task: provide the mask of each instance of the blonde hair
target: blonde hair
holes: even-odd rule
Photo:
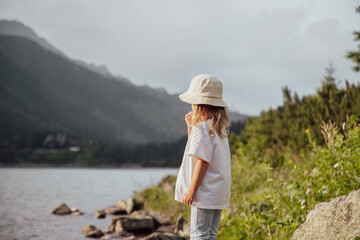
[[[221,107],[209,105],[201,104],[197,104],[193,113],[192,118],[192,123],[195,127],[199,122],[206,121],[207,119],[211,119],[210,127],[209,130],[209,134],[214,137],[214,129],[220,137],[223,138],[227,137],[229,134],[229,129],[230,121],[228,117],[227,110],[225,107]]]

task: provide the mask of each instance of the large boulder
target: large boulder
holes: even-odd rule
[[[150,215],[146,211],[142,210],[143,211],[138,211],[134,212],[130,215],[122,216],[113,218],[111,223],[109,227],[108,226],[108,231],[113,232],[120,233],[127,232],[146,233],[150,233],[154,231],[159,225],[155,218]]]
[[[71,214],[72,212],[70,208],[64,203],[62,203],[59,207],[55,208],[52,212],[52,214],[59,215],[64,215]]]
[[[337,239],[346,240],[352,240],[359,236],[360,239],[360,190],[351,192],[347,195],[341,196],[336,198],[331,201],[318,204],[315,207],[307,216],[306,220],[295,232],[292,237],[292,240],[339,240]]]
[[[129,199],[122,200],[118,200],[116,206],[122,208],[129,214],[134,211],[142,209],[143,205],[143,204],[138,202],[133,198],[127,198]]]

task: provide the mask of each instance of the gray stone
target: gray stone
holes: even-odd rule
[[[338,197],[329,202],[324,202],[316,205],[314,209],[308,214],[306,220],[295,232],[292,237],[292,240],[339,240],[337,239],[346,240],[352,240],[360,236],[360,190],[349,193],[346,197],[346,195]]]

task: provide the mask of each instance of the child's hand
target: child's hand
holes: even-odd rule
[[[187,113],[185,117],[185,121],[189,128],[192,124],[191,125],[192,119],[193,112],[192,111],[188,113]]]
[[[183,204],[188,205],[192,205],[192,204],[194,197],[195,193],[193,191],[189,190],[184,194],[184,195],[182,199]]]

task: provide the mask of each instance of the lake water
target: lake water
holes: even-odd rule
[[[168,174],[177,175],[177,169],[70,169],[44,168],[36,169],[0,168],[0,240],[21,240],[36,239],[57,240],[86,239],[80,231],[83,226],[89,224],[94,225],[98,228],[104,230],[109,226],[112,216],[108,216],[104,219],[94,219],[93,214],[94,209],[103,209],[112,205],[116,205],[116,200],[130,198],[134,192],[158,183],[162,177]],[[82,216],[58,216],[51,214],[52,210],[61,204],[63,201],[70,207],[76,207],[85,214]]]

